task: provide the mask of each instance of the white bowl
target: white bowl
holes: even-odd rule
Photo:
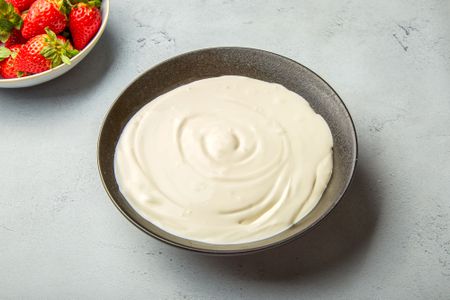
[[[8,79],[0,79],[0,88],[16,88],[27,87],[37,85],[51,80],[62,75],[67,72],[74,67],[92,50],[99,40],[105,30],[109,15],[109,0],[103,0],[101,8],[102,16],[102,24],[98,32],[85,48],[78,54],[71,59],[71,65],[63,64],[57,67],[44,72],[20,78]]]

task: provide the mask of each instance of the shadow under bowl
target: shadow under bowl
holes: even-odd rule
[[[99,170],[104,186],[112,201],[128,220],[146,233],[166,243],[182,248],[203,253],[223,255],[244,254],[278,246],[293,240],[315,225],[331,211],[343,196],[349,185],[353,176],[357,160],[357,141],[355,129],[350,115],[344,104],[335,91],[315,73],[297,62],[273,53],[256,49],[232,47],[224,47],[198,50],[174,57],[152,68],[139,77],[129,86],[123,92],[113,104],[104,121],[98,141],[98,162]],[[149,102],[161,95],[180,86],[198,80],[223,75],[234,75],[245,76],[269,82],[277,83],[300,95],[309,102],[313,109],[325,119],[331,130],[334,142],[334,161],[333,174],[328,186],[316,207],[303,219],[285,231],[266,239],[247,243],[220,245],[189,240],[169,233],[156,226],[136,212],[121,193],[114,172],[114,159],[115,149],[122,131],[133,115]]]

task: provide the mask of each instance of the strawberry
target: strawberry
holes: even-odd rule
[[[63,31],[67,23],[67,19],[65,14],[67,9],[65,0],[36,0],[31,6],[23,22],[22,34],[24,38],[29,39],[40,34],[45,34],[45,28],[48,28],[57,34]]]
[[[23,22],[19,12],[17,8],[15,8],[12,4],[8,3],[4,0],[0,0],[0,42],[5,43],[9,38],[14,29],[20,30]]]
[[[32,3],[36,1],[37,0],[5,0],[15,6],[20,12],[27,10],[31,5]]]
[[[46,29],[46,34],[37,35],[24,44],[16,59],[17,61],[17,69],[23,72],[34,73],[39,73],[55,67],[63,63],[70,64],[70,59],[78,53],[78,51],[74,49],[68,40],[61,36],[57,36],[55,33],[48,29]]]
[[[10,47],[14,45],[20,44],[24,44],[27,40],[24,38],[23,37],[20,30],[14,29],[13,29],[7,41],[6,41],[4,46],[9,48]]]
[[[16,60],[17,56],[21,49],[22,45],[14,45],[10,47],[9,48],[9,49],[5,47],[1,47],[0,50],[0,76],[6,79],[12,78],[16,78],[25,75],[23,74],[17,70]]]
[[[100,1],[89,1],[86,3],[78,3],[73,6],[69,15],[69,28],[72,35],[73,43],[75,48],[79,50],[83,49],[97,33],[101,25],[102,21],[102,17],[99,8],[101,4]]]

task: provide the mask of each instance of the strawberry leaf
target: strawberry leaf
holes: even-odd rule
[[[83,3],[87,4],[92,7],[95,7],[100,8],[102,3],[102,1],[100,0],[67,0],[72,4],[70,5],[74,6],[79,3]]]
[[[14,28],[18,30],[22,27],[23,21],[21,16],[15,10],[13,5],[9,3],[4,0],[0,0],[0,34],[1,38],[4,38],[4,36],[8,35],[8,38],[13,28]]]
[[[70,59],[65,55],[63,55],[65,54],[61,55],[61,58],[64,64],[70,65],[71,63]]]
[[[67,16],[70,12],[72,8],[72,5],[69,0],[62,0],[59,5],[59,9],[61,13]]]
[[[22,27],[23,21],[21,17],[15,10],[13,5],[9,3],[4,0],[0,0],[0,41],[4,43],[7,41],[11,33],[14,28],[18,30]]]
[[[7,58],[11,56],[12,53],[11,50],[5,47],[0,47],[0,61],[2,61]]]
[[[3,44],[4,43],[9,39],[11,32],[13,28],[12,24],[7,20],[3,18],[0,17],[0,40]]]
[[[47,34],[49,39],[48,38],[48,42],[55,42],[57,39],[57,37],[55,33],[47,27],[46,26],[45,30]]]
[[[41,50],[40,54],[44,57],[51,62],[52,68],[56,67],[63,63],[70,65],[70,59],[79,53],[78,51],[74,49],[68,40],[64,41],[63,39],[58,37],[54,32],[47,28],[45,28],[47,35],[45,39],[46,46]]]

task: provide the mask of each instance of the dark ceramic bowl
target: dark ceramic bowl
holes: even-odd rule
[[[342,197],[351,182],[357,159],[357,142],[355,130],[351,117],[343,102],[332,88],[322,79],[312,71],[298,63],[287,58],[265,51],[254,49],[229,47],[225,48],[214,48],[195,51],[172,58],[152,68],[135,80],[119,97],[112,106],[105,119],[98,142],[98,162],[100,174],[105,188],[113,202],[128,220],[146,233],[171,245],[203,253],[218,254],[242,254],[274,247],[292,241],[317,223],[329,213]],[[197,80],[222,75],[239,75],[280,84],[304,97],[310,104],[328,123],[334,139],[334,163],[333,174],[328,186],[317,206],[302,220],[287,230],[267,239],[248,243],[225,245],[209,244],[185,239],[171,234],[159,228],[138,214],[120,192],[114,173],[114,158],[115,148],[123,129],[132,116],[145,105],[160,95],[180,86]]]

